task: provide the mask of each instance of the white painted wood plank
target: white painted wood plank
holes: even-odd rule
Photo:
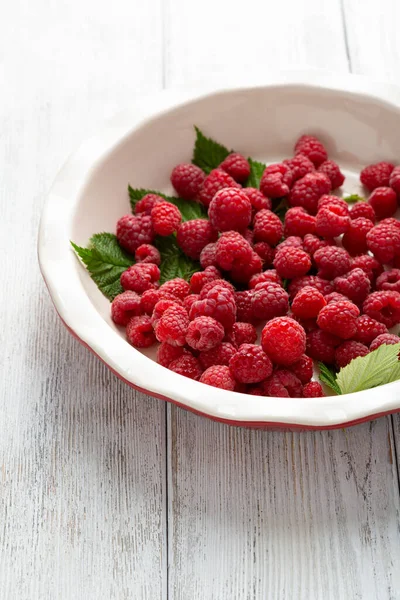
[[[60,165],[84,136],[117,110],[124,108],[136,94],[160,89],[162,82],[161,2],[142,3],[117,0],[111,4],[103,0],[84,0],[78,3],[47,0],[17,0],[5,9],[0,20],[0,71],[3,83],[0,104],[0,191],[2,275],[0,325],[1,348],[0,419],[0,597],[5,600],[72,600],[108,598],[166,599],[165,405],[135,392],[117,380],[105,367],[66,332],[56,316],[39,273],[36,256],[36,236],[42,202]],[[146,24],[151,24],[151,37]]]

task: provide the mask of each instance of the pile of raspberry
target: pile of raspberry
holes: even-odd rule
[[[135,215],[122,216],[117,225],[117,237],[122,247],[135,254],[136,262],[121,275],[121,284],[125,291],[114,299],[111,308],[113,322],[126,327],[127,340],[137,348],[146,348],[158,342],[157,360],[163,366],[177,373],[212,386],[253,395],[287,397],[316,397],[324,395],[320,383],[312,381],[313,359],[338,368],[384,344],[399,343],[400,338],[388,331],[400,322],[400,222],[393,218],[400,196],[400,167],[384,162],[368,166],[361,171],[360,180],[369,193],[368,201],[359,201],[351,206],[333,192],[343,184],[345,178],[337,164],[329,159],[323,144],[313,136],[303,135],[296,143],[293,157],[266,167],[258,189],[244,186],[250,174],[250,165],[243,155],[233,153],[207,175],[196,165],[182,163],[172,170],[171,181],[180,198],[201,202],[207,208],[208,218],[183,222],[179,209],[156,194],[147,194],[136,204]],[[178,245],[189,258],[199,261],[202,270],[193,274],[189,281],[177,277],[159,286],[161,257],[153,242],[155,237],[175,234]],[[273,209],[284,200],[289,207],[282,222]],[[257,328],[262,333],[259,345]]]

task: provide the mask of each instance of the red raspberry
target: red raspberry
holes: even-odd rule
[[[289,204],[293,207],[302,207],[311,214],[314,215],[317,213],[318,201],[324,194],[328,194],[331,189],[331,184],[329,178],[325,175],[321,173],[309,173],[295,183],[289,195]]]
[[[115,297],[111,304],[111,315],[112,319],[116,324],[126,326],[130,319],[134,316],[139,316],[142,312],[140,295],[133,291],[125,291]]]
[[[259,396],[265,396],[264,389],[262,385],[253,384],[255,385],[251,385],[247,386],[247,389],[246,394],[250,395]]]
[[[127,338],[130,344],[137,348],[147,348],[154,344],[156,340],[151,322],[150,317],[146,315],[131,317],[126,327],[126,332]]]
[[[200,316],[211,316],[222,324],[226,331],[229,331],[236,319],[236,305],[234,295],[232,291],[220,285],[216,285],[207,293],[207,297],[194,303],[190,310],[190,319],[192,320]]]
[[[330,240],[323,240],[319,238],[315,235],[309,234],[305,234],[303,241],[303,248],[312,258],[316,251],[322,248],[326,247],[330,245],[335,245],[334,243],[332,244]]]
[[[360,218],[360,217],[368,219],[375,224],[376,218],[375,212],[371,205],[366,202],[356,202],[352,207],[349,212],[350,218],[353,220]]]
[[[154,329],[158,341],[162,342],[166,342],[176,346],[182,346],[185,344],[185,340],[189,324],[189,320],[186,309],[182,306],[176,304],[167,308],[155,325]]]
[[[251,223],[251,203],[249,199],[243,191],[235,188],[225,188],[216,193],[209,206],[209,218],[212,225],[217,231],[230,231],[234,230],[239,231],[244,229]]]
[[[313,361],[308,355],[303,355],[300,360],[290,366],[290,369],[296,376],[301,382],[303,385],[311,381],[313,374]]]
[[[341,343],[340,339],[334,335],[318,329],[309,333],[307,336],[307,355],[308,355],[315,360],[323,362],[327,364],[333,364],[335,360],[335,347]]]
[[[287,292],[279,285],[275,283],[265,282],[256,285],[252,299],[252,311],[255,318],[262,320],[269,320],[275,317],[286,315],[289,309],[289,298]]]
[[[357,318],[357,330],[354,339],[359,342],[368,346],[377,336],[388,332],[387,328],[384,324],[379,322],[372,318],[367,315],[362,315]]]
[[[168,281],[161,285],[160,290],[159,288],[161,298],[165,294],[170,294],[182,300],[190,293],[190,286],[188,282],[182,278],[178,277]]]
[[[207,207],[209,206],[213,198],[217,192],[225,188],[239,188],[241,187],[229,174],[219,168],[211,171],[209,175],[205,179],[197,197],[203,205]]]
[[[321,310],[327,303],[323,295],[316,289],[310,286],[306,286],[297,293],[292,304],[292,311],[295,316],[304,319],[316,318]]]
[[[182,306],[181,301],[176,297],[172,299],[171,298],[159,300],[155,306],[151,317],[151,321],[154,329],[161,317],[168,308],[178,305]]]
[[[150,216],[152,210],[157,203],[165,202],[165,199],[158,195],[152,193],[148,193],[141,198],[135,205],[135,214],[143,216],[145,215]]]
[[[194,380],[199,380],[201,376],[203,371],[199,362],[197,358],[192,355],[188,350],[184,350],[182,356],[172,361],[168,366],[169,370]]]
[[[253,294],[253,290],[244,290],[246,291],[235,292],[235,299],[237,310],[237,321],[244,322],[253,323],[257,321],[253,314],[252,301]]]
[[[287,247],[282,250],[277,251],[273,264],[278,274],[283,278],[291,278],[303,276],[311,269],[311,258],[304,250],[294,247]]]
[[[249,199],[251,203],[252,207],[256,212],[260,210],[265,209],[272,210],[272,204],[271,200],[263,195],[259,189],[255,188],[249,187],[243,189],[243,191]]]
[[[235,289],[231,283],[224,279],[215,279],[205,283],[200,292],[200,299],[203,299],[207,297],[209,292],[215,287],[217,286],[222,287],[228,290],[233,293],[234,293]]]
[[[292,236],[298,236],[303,237],[307,234],[312,234],[315,232],[316,220],[315,216],[309,215],[302,207],[289,208],[285,215],[284,228],[284,233],[285,237]]]
[[[373,285],[376,277],[383,271],[382,265],[373,257],[369,255],[365,254],[358,256],[354,257],[352,261],[352,269],[356,268],[360,268],[365,271]]]
[[[265,395],[275,397],[293,397],[295,398],[302,397],[302,384],[295,374],[288,370],[284,369],[277,369],[270,378],[265,381],[262,386]]]
[[[341,208],[334,205],[330,205],[319,209],[317,213],[315,230],[317,235],[327,238],[331,238],[336,237],[346,232],[350,224],[350,216],[341,216]]]
[[[200,254],[200,263],[202,268],[205,269],[208,267],[217,267],[216,255],[216,251],[217,245],[215,241],[206,245],[202,250]]]
[[[317,167],[318,167],[328,159],[327,152],[325,148],[321,142],[315,137],[311,135],[302,135],[296,143],[295,148],[295,154],[302,154],[309,158],[310,161]]]
[[[282,163],[273,164],[266,167],[260,181],[260,189],[264,196],[271,198],[279,198],[285,196],[289,193],[292,182],[292,174],[288,166],[287,166]]]
[[[298,361],[305,352],[306,344],[306,335],[302,326],[293,319],[289,317],[277,317],[268,322],[262,331],[262,337],[261,344],[263,349],[273,362],[280,365],[289,365]]]
[[[216,257],[217,265],[223,270],[230,271],[235,263],[238,262],[242,264],[247,261],[250,261],[252,256],[252,249],[249,243],[237,232],[227,232],[222,234],[217,243],[216,248]]]
[[[292,174],[292,184],[303,177],[307,174],[315,171],[315,167],[313,163],[303,154],[300,153],[293,157],[294,158],[284,160],[283,163],[285,165],[289,168]]]
[[[371,220],[361,217],[350,221],[349,226],[342,239],[343,247],[352,255],[364,254],[368,251],[367,242],[367,234],[374,226]]]
[[[301,238],[301,237],[293,235],[286,237],[283,241],[279,243],[275,250],[277,252],[287,247],[294,247],[298,248],[303,249],[303,242]]]
[[[387,224],[381,223],[377,225],[367,233],[367,243],[368,249],[372,252],[379,262],[385,264],[389,264],[394,258],[400,254],[400,231],[398,228]]]
[[[249,289],[253,289],[260,283],[268,282],[275,283],[282,286],[282,281],[280,277],[277,273],[275,269],[270,269],[252,276],[249,282]]]
[[[330,303],[320,311],[317,319],[317,323],[320,328],[325,331],[343,339],[350,339],[355,335],[357,328],[356,320],[360,313],[359,309],[356,305],[349,301],[339,301]]]
[[[236,349],[234,345],[227,342],[223,342],[214,348],[210,350],[199,353],[199,360],[203,368],[206,369],[211,366],[218,365],[228,365],[231,358],[236,353]]]
[[[338,368],[342,368],[346,366],[354,359],[361,356],[364,356],[369,353],[368,347],[362,343],[353,340],[349,340],[344,342],[336,348],[335,355],[335,361]]]
[[[348,301],[349,299],[348,297],[340,293],[337,292],[333,292],[325,296],[326,303],[328,304],[332,302],[344,301]]]
[[[234,282],[239,283],[248,283],[252,276],[262,271],[262,260],[256,252],[252,252],[251,258],[248,263],[235,263],[232,267],[230,272],[230,276]]]
[[[275,255],[275,249],[270,246],[265,242],[259,242],[254,245],[253,249],[260,257],[262,261],[264,267],[268,267],[268,266],[272,265],[273,260]]]
[[[331,182],[332,189],[336,189],[342,185],[345,179],[345,177],[340,170],[338,164],[331,160],[325,160],[318,168],[318,172],[322,173],[328,176]]]
[[[390,217],[382,220],[379,224],[379,225],[384,226],[388,226],[393,227],[399,230],[400,230],[400,222],[397,218],[391,217]]]
[[[123,272],[120,279],[121,284],[124,290],[131,290],[140,294],[147,290],[155,287],[155,282],[160,278],[160,271],[158,267],[151,263],[139,263],[134,265],[133,265]],[[151,267],[151,269],[144,269],[144,267]]]
[[[383,290],[390,290],[400,292],[400,269],[393,269],[383,272],[376,280],[376,289],[380,291]]]
[[[150,216],[142,216],[126,215],[118,220],[116,230],[116,235],[120,245],[129,252],[135,253],[136,249],[143,244],[149,244],[153,241],[154,235],[151,218]]]
[[[374,189],[369,198],[368,202],[373,208],[376,215],[377,219],[382,219],[390,217],[396,212],[397,208],[397,197],[396,193],[392,188],[388,187],[379,187]]]
[[[141,308],[142,312],[147,313],[145,314],[151,315],[153,311],[155,306],[160,299],[160,295],[158,289],[152,288],[145,291],[142,295],[140,300],[141,304]]]
[[[389,183],[390,187],[395,191],[398,196],[400,196],[400,166],[396,166],[393,170],[390,176]]]
[[[276,246],[282,237],[283,233],[283,226],[278,216],[269,210],[264,209],[256,213],[253,224],[254,234],[254,238],[256,242],[266,242],[271,246]]]
[[[319,291],[325,296],[333,291],[333,285],[331,282],[314,275],[307,275],[302,277],[297,277],[292,280],[289,285],[288,290],[290,298],[293,300],[297,293],[306,286],[310,286],[315,288]]]
[[[369,295],[364,302],[363,307],[363,312],[372,318],[384,324],[388,329],[400,323],[400,293],[393,291],[376,291]]]
[[[318,201],[318,210],[325,208],[330,208],[335,207],[338,209],[337,214],[344,216],[349,216],[349,211],[348,206],[345,200],[336,196],[328,194],[323,194]]]
[[[224,337],[224,329],[222,325],[213,318],[205,316],[200,316],[191,321],[187,330],[186,339],[187,344],[194,349],[200,351],[207,351],[219,345]]]
[[[155,233],[162,236],[166,236],[170,235],[176,231],[182,219],[179,209],[171,203],[167,202],[160,203],[157,203],[152,210],[151,217],[153,228]]]
[[[157,248],[149,244],[143,244],[137,248],[135,252],[135,258],[137,262],[144,263],[153,263],[160,267],[161,261],[161,257],[159,252]]]
[[[232,375],[231,375],[229,367],[225,365],[215,365],[210,367],[204,371],[200,378],[200,382],[215,387],[231,391],[235,391],[236,383]]]
[[[325,395],[322,387],[320,383],[315,381],[312,381],[304,386],[303,389],[303,397],[305,398],[324,397]]]
[[[205,179],[205,173],[196,165],[183,163],[176,166],[171,173],[171,182],[179,196],[187,200],[194,200],[198,194]]]
[[[236,182],[241,183],[246,182],[250,175],[250,166],[248,162],[242,154],[236,153],[232,153],[220,164],[219,168],[223,170],[229,174]]]
[[[239,347],[243,344],[254,344],[257,339],[257,332],[254,326],[247,322],[236,322],[233,326],[231,331],[227,337],[228,341],[232,343],[235,347]]]
[[[230,370],[235,380],[241,383],[259,383],[271,375],[273,367],[269,358],[265,353],[260,346],[252,344],[242,344],[239,349],[230,360],[229,365]]]
[[[212,242],[216,241],[218,233],[213,228],[210,222],[206,219],[194,219],[180,224],[177,233],[177,242],[179,246],[186,255],[195,260],[199,259],[201,252],[205,246]]]
[[[193,303],[201,299],[199,294],[191,294],[185,298],[183,304],[186,309],[188,312],[189,313]]]
[[[173,346],[165,342],[164,342],[159,345],[157,352],[157,362],[165,367],[169,367],[170,363],[177,359],[181,357],[185,351],[183,347],[179,346]]]
[[[354,303],[358,305],[361,305],[370,292],[371,285],[367,274],[363,270],[358,268],[359,269],[353,269],[346,274],[338,277],[334,281],[335,289],[338,293],[342,294],[348,298]]]
[[[374,351],[375,350],[382,345],[393,345],[399,343],[400,343],[400,338],[393,334],[388,333],[377,336],[370,345],[370,352]]]
[[[193,294],[199,294],[205,284],[215,280],[220,279],[221,275],[220,271],[214,266],[208,266],[204,271],[200,271],[195,273],[191,276],[190,283],[190,292]]]
[[[351,258],[347,251],[342,248],[331,246],[323,248],[316,251],[313,258],[318,269],[318,276],[330,280],[344,274],[350,270],[351,266]]]
[[[387,162],[380,162],[366,167],[361,171],[360,176],[360,180],[363,185],[370,191],[382,186],[389,186],[390,176],[395,166]]]
[[[242,235],[251,246],[253,246],[254,240],[254,233],[252,229],[248,228],[247,228],[241,232]]]

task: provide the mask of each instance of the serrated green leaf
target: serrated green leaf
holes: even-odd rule
[[[392,345],[383,345],[379,347],[365,356],[354,359],[345,367],[340,370],[337,377],[337,382],[343,394],[356,392],[379,386],[400,379],[400,364],[398,357],[400,350],[400,343]]]
[[[124,292],[120,282],[120,276],[126,269],[134,263],[134,258],[121,248],[114,234],[104,232],[93,235],[87,248],[81,247],[71,242],[72,247],[85,265],[90,275],[104,295],[110,300],[114,299],[117,294]]]
[[[364,202],[365,200],[366,199],[362,197],[357,194],[353,194],[343,197],[344,200],[349,203],[353,203],[361,201]]]
[[[340,395],[341,391],[336,379],[336,373],[330,368],[322,362],[318,362],[318,367],[320,372],[319,377],[320,381],[325,384],[332,389],[335,393]]]
[[[250,165],[250,175],[245,186],[249,187],[253,187],[258,189],[260,185],[260,181],[266,166],[263,162],[256,161],[249,157],[248,161]]]
[[[140,188],[132,188],[129,184],[128,189],[132,210],[133,212],[138,201],[142,199],[145,195],[150,193],[159,195],[167,201],[177,206],[182,214],[182,221],[186,221],[201,218],[207,218],[207,212],[204,206],[198,202],[186,200],[178,197],[168,196],[158,191]]]
[[[189,280],[193,273],[201,270],[199,262],[192,260],[184,254],[177,244],[175,236],[172,236],[165,237],[157,237],[155,243],[161,255],[161,264],[160,269],[161,273],[160,278],[160,284],[176,277],[180,277]]]
[[[208,173],[215,168],[217,168],[232,151],[221,144],[210,138],[208,138],[201,132],[199,128],[195,126],[196,138],[193,155],[192,163],[200,167],[204,172]]]

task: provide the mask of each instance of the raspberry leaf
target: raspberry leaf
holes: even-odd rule
[[[210,173],[213,169],[218,167],[223,161],[232,151],[210,138],[208,138],[201,132],[199,128],[195,126],[196,138],[193,155],[192,163],[200,167],[206,174]]]
[[[132,256],[123,250],[120,246],[115,235],[110,233],[100,233],[92,236],[90,240],[87,248],[81,247],[71,242],[73,248],[86,267],[91,277],[101,291],[109,300],[113,300],[118,294],[124,292],[120,282],[120,276],[125,270],[135,262]]]
[[[161,284],[169,280],[179,277],[189,280],[193,273],[201,270],[200,264],[198,262],[191,259],[184,254],[177,244],[175,236],[162,237],[160,236],[156,238],[155,244],[161,254],[160,279]]]
[[[337,376],[337,382],[343,394],[351,393],[376,387],[400,379],[400,362],[398,357],[400,350],[400,343],[392,345],[383,345],[379,347],[365,356],[354,359],[345,367],[340,370]]]
[[[353,194],[343,197],[343,201],[344,200],[349,203],[362,202],[366,201],[364,200],[366,199],[362,197],[357,194]]]
[[[261,178],[266,167],[267,166],[263,163],[256,161],[249,157],[248,159],[247,159],[250,165],[250,175],[246,183],[246,187],[253,187],[259,189],[260,183]]]
[[[138,201],[142,199],[145,195],[150,193],[159,195],[167,201],[177,206],[182,214],[182,221],[186,221],[201,218],[207,218],[207,213],[205,207],[199,203],[194,201],[185,200],[181,198],[177,197],[168,196],[158,191],[140,188],[132,188],[129,184],[128,189],[132,211],[133,212]]]
[[[341,391],[337,383],[336,378],[336,373],[329,367],[322,362],[318,362],[318,367],[320,372],[319,377],[320,381],[325,384],[332,389],[335,393],[340,395]]]

